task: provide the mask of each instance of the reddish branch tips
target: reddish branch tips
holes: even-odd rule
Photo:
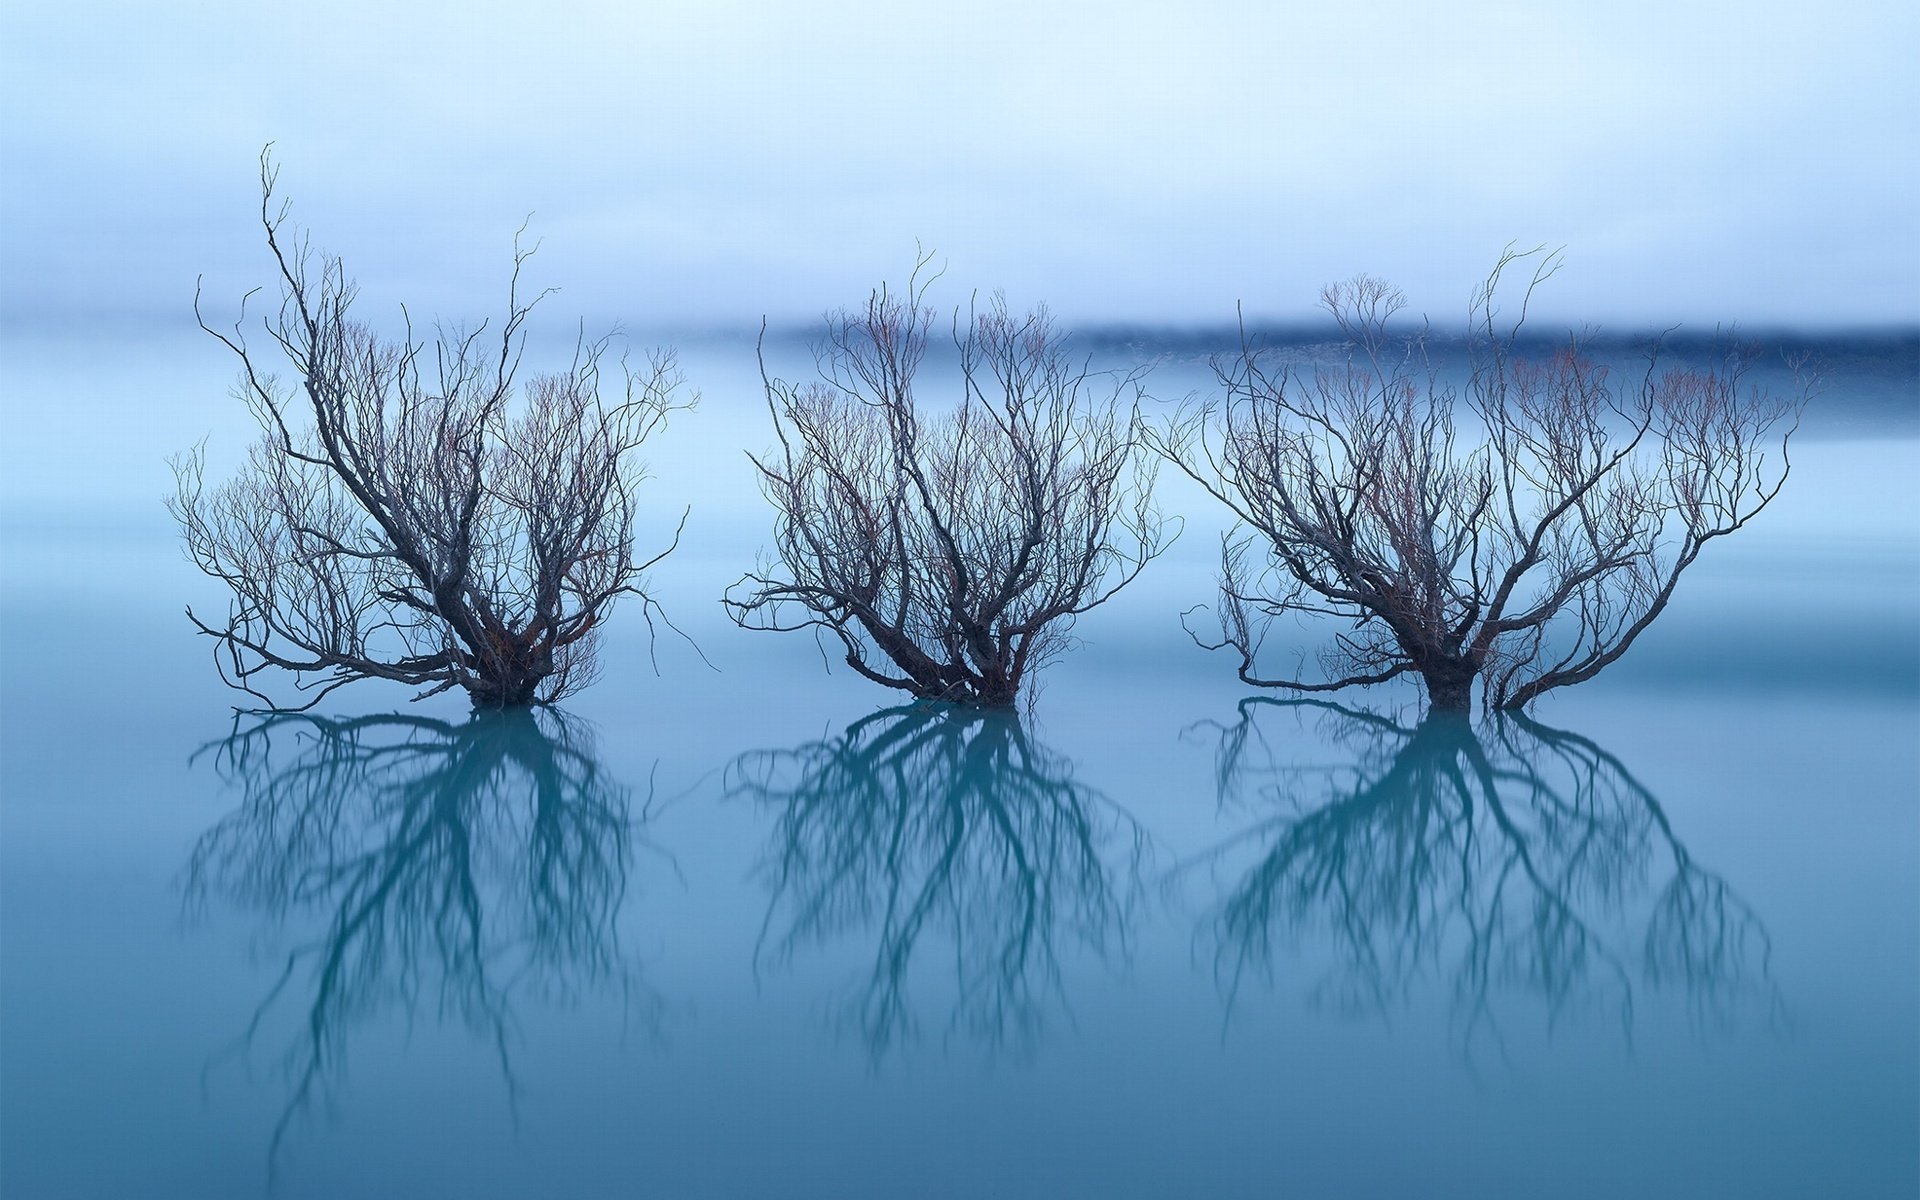
[[[593,680],[598,629],[618,599],[633,594],[651,617],[656,606],[643,589],[645,564],[634,561],[638,449],[682,402],[673,357],[661,352],[636,369],[622,358],[608,380],[610,340],[579,341],[569,369],[517,382],[525,321],[541,297],[521,298],[519,272],[533,250],[516,246],[506,317],[496,331],[439,328],[431,339],[385,339],[350,317],[356,291],[339,259],[315,254],[287,225],[287,208],[273,202],[277,171],[263,154],[261,220],[279,278],[280,305],[260,326],[291,370],[295,386],[282,383],[247,339],[245,312],[229,331],[201,325],[235,354],[241,367],[238,389],[262,430],[243,468],[227,483],[208,487],[198,449],[176,461],[177,492],[170,503],[195,566],[227,584],[233,596],[223,622],[189,617],[216,645],[216,660],[229,683],[265,700],[263,676],[288,671],[310,706],[333,689],[358,679],[383,678],[420,686],[424,695],[461,687],[482,708],[558,700]]]
[[[1195,640],[1238,652],[1240,678],[1250,684],[1314,693],[1417,674],[1436,709],[1468,709],[1476,681],[1490,706],[1516,710],[1549,690],[1585,681],[1619,658],[1667,605],[1679,579],[1709,541],[1739,530],[1774,499],[1788,474],[1787,446],[1809,387],[1781,397],[1750,384],[1746,357],[1729,353],[1707,369],[1661,369],[1657,344],[1638,380],[1624,378],[1586,357],[1578,340],[1540,360],[1519,358],[1515,342],[1533,290],[1559,267],[1557,254],[1504,254],[1471,305],[1470,372],[1462,388],[1446,382],[1427,356],[1424,334],[1395,335],[1387,323],[1405,304],[1399,292],[1366,276],[1325,290],[1322,299],[1351,345],[1346,362],[1305,373],[1275,362],[1250,343],[1215,365],[1223,395],[1184,411],[1149,434],[1152,445],[1233,512],[1238,526],[1223,544],[1218,636]],[[1272,676],[1256,660],[1273,620],[1290,615],[1337,618],[1341,627],[1321,654],[1321,671]],[[1494,300],[1504,272],[1534,258],[1517,319],[1501,328]]]
[[[798,385],[762,375],[779,442],[776,451],[753,459],[778,518],[774,554],[730,589],[723,603],[742,627],[781,630],[812,629],[837,640],[848,664],[865,678],[922,697],[994,706],[1012,705],[1027,677],[1064,649],[1075,618],[1107,601],[1170,541],[1168,522],[1151,506],[1153,459],[1138,453],[1138,412],[1121,404],[1138,396],[1136,376],[1099,376],[1067,356],[1045,308],[1015,315],[1002,300],[952,320],[959,365],[958,402],[930,411],[913,390],[936,314],[924,304],[923,258],[905,294],[877,289],[861,311],[834,315],[817,354],[821,378]]]

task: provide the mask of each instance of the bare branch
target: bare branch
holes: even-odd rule
[[[961,373],[958,403],[935,415],[918,403],[913,385],[935,314],[923,304],[931,255],[922,254],[904,294],[877,288],[861,312],[834,314],[816,354],[821,380],[797,385],[761,374],[779,445],[776,453],[752,458],[777,518],[775,562],[740,580],[723,600],[736,623],[756,629],[827,628],[840,638],[848,664],[868,679],[922,697],[997,706],[1013,704],[1024,679],[1066,649],[1074,619],[1106,602],[1166,547],[1177,529],[1151,505],[1154,459],[1139,454],[1138,376],[1106,377],[1069,358],[1044,307],[1016,315],[1001,296],[953,321]]]
[[[1752,355],[1734,352],[1700,368],[1659,368],[1657,343],[1641,380],[1625,379],[1587,355],[1578,337],[1543,359],[1520,358],[1514,347],[1535,289],[1560,268],[1560,254],[1508,249],[1471,300],[1468,345],[1472,359],[1463,391],[1427,359],[1425,332],[1396,333],[1387,324],[1404,303],[1397,290],[1365,275],[1324,289],[1322,299],[1349,345],[1346,361],[1312,371],[1272,366],[1244,335],[1240,354],[1215,363],[1221,397],[1180,411],[1143,439],[1233,512],[1240,529],[1223,548],[1219,638],[1195,641],[1238,652],[1243,682],[1300,691],[1324,691],[1418,673],[1435,708],[1468,709],[1477,679],[1498,708],[1519,708],[1547,690],[1583,681],[1619,658],[1662,609],[1706,542],[1740,529],[1776,497],[1789,469],[1785,450],[1808,392],[1780,397],[1743,383]],[[1289,614],[1336,618],[1344,628],[1321,654],[1327,678],[1271,678],[1254,665],[1270,621]],[[1503,325],[1496,299],[1503,273],[1535,259],[1515,316]]]
[[[641,370],[620,359],[624,385],[616,400],[603,397],[603,370],[612,338],[581,339],[569,369],[518,381],[526,318],[550,290],[522,299],[521,270],[534,251],[516,234],[506,316],[491,349],[480,340],[487,327],[438,329],[432,341],[385,339],[350,316],[356,290],[339,259],[314,254],[275,198],[279,167],[263,151],[261,221],[280,278],[281,304],[263,326],[298,380],[297,390],[281,385],[236,325],[230,334],[207,325],[196,288],[195,316],[241,363],[237,389],[262,431],[240,473],[209,490],[199,449],[174,461],[177,488],[170,502],[192,562],[234,593],[225,624],[194,623],[218,643],[223,674],[234,686],[267,700],[250,680],[265,667],[293,672],[296,690],[382,677],[437,693],[459,686],[482,708],[553,702],[592,681],[598,632],[621,595],[638,595],[650,621],[658,606],[644,589],[644,571],[663,556],[635,561],[639,448],[684,401],[672,353],[658,351]]]

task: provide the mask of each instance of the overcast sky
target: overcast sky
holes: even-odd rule
[[[184,321],[197,273],[219,303],[270,277],[256,225],[255,157],[272,140],[297,217],[362,280],[368,301],[451,318],[497,310],[513,230],[530,211],[543,244],[534,281],[563,288],[556,307],[639,329],[806,319],[904,271],[919,240],[949,262],[949,301],[973,286],[1049,303],[1070,322],[1224,323],[1240,300],[1255,317],[1305,317],[1322,282],[1364,271],[1398,281],[1435,320],[1457,321],[1470,286],[1506,242],[1565,244],[1568,267],[1552,286],[1549,316],[1628,329],[1672,321],[1826,326],[1920,321],[1920,6],[1911,1],[1763,4],[1607,3],[964,3],[480,3],[180,4],[19,1],[0,7],[3,318],[15,327],[94,320]]]

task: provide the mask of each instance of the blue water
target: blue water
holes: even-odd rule
[[[1039,1196],[1912,1197],[1920,1186],[1920,451],[1893,385],[1865,382],[1878,425],[1848,421],[1843,378],[1778,507],[1702,560],[1659,625],[1606,676],[1543,701],[1527,721],[1423,722],[1410,691],[1352,695],[1343,709],[1247,696],[1224,661],[1188,644],[1174,614],[1207,598],[1213,544],[1204,520],[1132,590],[1088,618],[1027,714],[983,717],[913,706],[823,662],[809,640],[736,631],[712,602],[767,538],[741,451],[769,437],[732,347],[689,352],[687,370],[708,395],[653,451],[662,531],[694,504],[684,548],[656,571],[666,604],[719,670],[669,638],[651,650],[632,620],[610,642],[606,678],[559,713],[472,718],[459,701],[366,683],[310,717],[240,718],[178,610],[217,597],[178,557],[162,512],[163,454],[212,432],[211,455],[234,452],[218,358],[141,345],[76,360],[56,347],[11,344],[4,362],[18,471],[0,485],[0,529],[0,1190],[10,1197]],[[1168,508],[1202,511],[1169,483]]]

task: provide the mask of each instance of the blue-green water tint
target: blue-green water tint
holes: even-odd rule
[[[838,736],[786,750],[745,753],[730,766],[730,795],[752,800],[774,820],[761,870],[772,893],[759,960],[778,962],[817,947],[872,946],[872,962],[847,999],[847,1021],[876,1062],[920,1033],[928,1015],[942,1036],[970,1040],[989,1050],[1035,1054],[1057,1005],[1062,956],[1122,957],[1145,877],[1147,834],[1125,811],[1076,779],[1073,763],[1036,741],[1017,714],[924,705],[885,710],[857,720]],[[915,998],[916,978],[939,974],[929,990],[947,993],[943,1017]]]
[[[1591,1013],[1633,1038],[1639,998],[1664,992],[1681,998],[1695,1019],[1710,1028],[1777,1027],[1785,1008],[1771,975],[1772,941],[1760,916],[1724,878],[1687,851],[1660,803],[1619,760],[1589,739],[1517,715],[1493,714],[1477,725],[1456,715],[1434,714],[1413,723],[1319,701],[1281,701],[1260,697],[1242,701],[1234,723],[1217,725],[1216,778],[1223,809],[1248,811],[1247,828],[1219,848],[1217,859],[1244,863],[1222,894],[1207,930],[1229,997],[1237,997],[1249,974],[1271,978],[1291,942],[1326,942],[1333,951],[1327,975],[1313,984],[1313,998],[1339,1011],[1385,1015],[1415,995],[1445,996],[1449,1029],[1468,1059],[1506,1048],[1506,1027],[1543,1020],[1552,1026]],[[1345,752],[1310,764],[1298,761],[1299,729],[1262,721],[1275,711],[1323,714],[1329,740]]]
[[[200,750],[237,796],[239,805],[197,839],[184,872],[183,889],[189,906],[224,904],[288,934],[282,969],[230,1051],[236,1059],[265,1058],[285,1079],[288,1095],[274,1130],[274,1151],[347,1061],[356,1026],[430,1010],[494,1049],[509,1100],[519,1097],[513,1061],[516,1012],[529,998],[603,994],[644,1000],[646,993],[621,939],[618,921],[644,813],[625,788],[600,769],[586,731],[555,712],[476,713],[461,722],[407,714],[334,719],[300,714],[238,718],[235,733]]]
[[[1806,444],[1780,507],[1705,556],[1659,624],[1610,672],[1519,719],[1423,722],[1407,690],[1343,696],[1344,708],[1248,700],[1224,662],[1188,644],[1173,614],[1208,597],[1212,544],[1204,520],[1134,588],[1081,623],[1082,645],[1046,678],[1030,715],[909,708],[823,660],[808,639],[745,635],[720,621],[713,599],[766,538],[740,449],[768,437],[733,352],[686,358],[709,400],[653,450],[660,495],[695,504],[683,550],[656,573],[670,610],[721,670],[663,639],[655,676],[644,632],[617,621],[604,682],[561,713],[485,717],[370,683],[311,716],[239,719],[177,610],[218,599],[179,559],[152,501],[166,486],[159,454],[206,433],[205,364],[100,355],[65,385],[24,352],[6,359],[8,396],[48,392],[47,432],[73,434],[145,385],[139,441],[62,472],[57,448],[7,485],[0,667],[0,1191],[9,1197],[788,1195],[1902,1196],[1920,1187],[1920,441],[1853,438],[1843,420]],[[1204,517],[1196,499],[1170,484],[1168,507]]]

